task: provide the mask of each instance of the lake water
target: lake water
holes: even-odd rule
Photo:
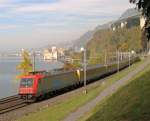
[[[18,93],[19,80],[16,80],[15,78],[18,73],[19,73],[17,69],[16,71],[16,67],[21,61],[21,59],[19,58],[15,58],[9,57],[11,58],[6,57],[4,59],[4,57],[2,58],[1,56],[0,61],[0,98],[2,98],[13,95]],[[36,70],[50,70],[62,67],[63,65],[62,63],[58,62],[46,62],[42,61],[39,57],[37,60],[36,58]]]

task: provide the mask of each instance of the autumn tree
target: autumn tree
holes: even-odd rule
[[[104,30],[99,30],[94,34],[92,39],[87,43],[87,48],[90,52],[89,59],[89,64],[93,64],[104,63],[106,54],[107,56],[107,58],[114,55],[113,53],[116,53],[116,50],[122,51],[126,51],[133,50],[137,52],[141,51],[142,47],[141,42],[141,31],[139,26],[135,26],[131,28],[119,28],[115,31],[111,30],[112,29]]]
[[[28,51],[24,50],[23,49],[21,54],[22,56],[22,62],[17,66],[17,70],[20,70],[21,72],[22,73],[18,76],[24,75],[28,75],[30,71],[31,72],[33,69],[32,62],[29,54]]]

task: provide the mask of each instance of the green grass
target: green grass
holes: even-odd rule
[[[120,89],[114,94],[103,101],[98,104],[95,109],[85,115],[85,116],[81,118],[81,121],[123,121],[149,121],[150,117],[150,67],[149,65],[146,69],[141,72],[127,85]]]
[[[122,71],[113,75],[106,80],[105,83],[98,85],[95,86],[88,89],[88,93],[86,95],[82,93],[78,93],[74,95],[70,96],[70,98],[68,99],[63,100],[56,104],[54,104],[54,105],[35,113],[33,113],[18,120],[16,121],[57,121],[61,120],[66,117],[69,113],[75,110],[82,105],[86,104],[89,101],[93,99],[102,91],[109,86],[129,73],[133,70],[139,65],[145,61],[140,61],[142,62],[137,62],[137,63],[133,65],[129,68]]]

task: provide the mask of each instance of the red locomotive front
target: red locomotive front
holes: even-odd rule
[[[38,81],[40,77],[39,75],[27,75],[29,76],[25,76],[21,77],[20,85],[19,92],[20,97],[23,99],[30,100],[28,99],[34,100],[36,96],[37,91]]]

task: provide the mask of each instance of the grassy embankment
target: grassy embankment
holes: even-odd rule
[[[17,121],[56,121],[60,120],[64,118],[71,112],[75,110],[82,105],[93,99],[102,91],[107,87],[114,83],[115,82],[129,73],[133,70],[139,65],[145,61],[142,61],[132,65],[131,67],[124,70],[109,77],[104,83],[97,85],[94,87],[88,89],[88,94],[86,95],[80,92],[75,95],[72,96],[68,99],[64,99],[66,100],[61,101],[57,104],[54,105],[35,113],[33,113],[27,116],[23,117]]]
[[[150,67],[149,65],[146,69],[141,72],[127,85],[120,89],[114,94],[98,104],[95,109],[88,113],[83,117],[82,116],[81,121],[149,121],[150,117],[150,75]]]

